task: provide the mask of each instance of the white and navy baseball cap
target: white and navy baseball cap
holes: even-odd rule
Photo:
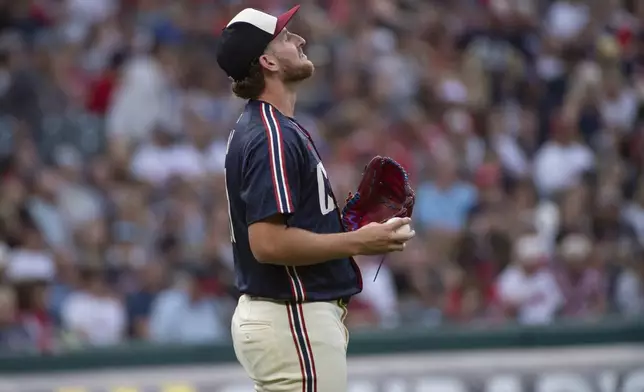
[[[259,58],[264,52],[269,43],[282,31],[301,6],[297,5],[281,15],[277,17],[252,8],[245,9],[238,13],[225,27],[219,39],[216,52],[217,62],[230,78],[236,81],[242,80],[248,76],[252,62]]]

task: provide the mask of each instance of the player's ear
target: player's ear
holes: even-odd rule
[[[262,67],[270,71],[274,72],[278,71],[278,65],[275,57],[269,54],[264,54],[259,57],[259,62]]]

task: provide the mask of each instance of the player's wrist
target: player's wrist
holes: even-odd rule
[[[341,242],[348,256],[352,256],[359,255],[363,254],[365,249],[364,242],[361,235],[358,231],[354,231],[350,232],[340,233],[344,238]]]

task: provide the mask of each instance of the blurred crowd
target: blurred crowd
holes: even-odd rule
[[[644,1],[628,0],[301,0],[302,8],[290,28],[307,39],[306,54],[316,65],[316,74],[299,90],[297,116],[317,141],[336,195],[355,190],[363,166],[376,154],[392,156],[407,168],[418,196],[413,220],[417,235],[405,252],[388,255],[374,282],[380,258],[359,258],[366,288],[350,303],[350,329],[463,324],[471,328],[513,322],[536,325],[572,319],[590,322],[606,317],[643,317],[644,308]],[[89,346],[117,345],[132,340],[191,344],[228,340],[229,320],[236,298],[222,176],[226,138],[244,103],[231,95],[230,84],[213,60],[218,32],[235,13],[247,6],[279,13],[294,3],[286,0],[0,0],[0,352],[54,352]]]

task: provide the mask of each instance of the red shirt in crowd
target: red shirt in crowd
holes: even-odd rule
[[[116,75],[112,72],[106,72],[98,79],[91,83],[88,93],[87,100],[87,108],[90,112],[101,115],[105,114],[110,105],[113,93],[116,83]]]
[[[486,317],[494,315],[498,305],[496,289],[494,283],[494,269],[491,263],[485,262],[480,262],[475,265],[470,273],[475,275],[475,279],[469,279],[478,283],[474,285],[469,285],[465,283],[453,288],[446,293],[446,298],[444,312],[446,317],[452,321],[461,322],[467,321],[476,318]],[[473,293],[478,297],[476,307],[472,309],[467,302],[470,300],[467,296]]]
[[[24,327],[31,340],[35,345],[40,353],[45,353],[52,352],[54,348],[54,342],[55,338],[54,333],[54,324],[52,318],[45,309],[21,313],[18,317],[19,324]]]

